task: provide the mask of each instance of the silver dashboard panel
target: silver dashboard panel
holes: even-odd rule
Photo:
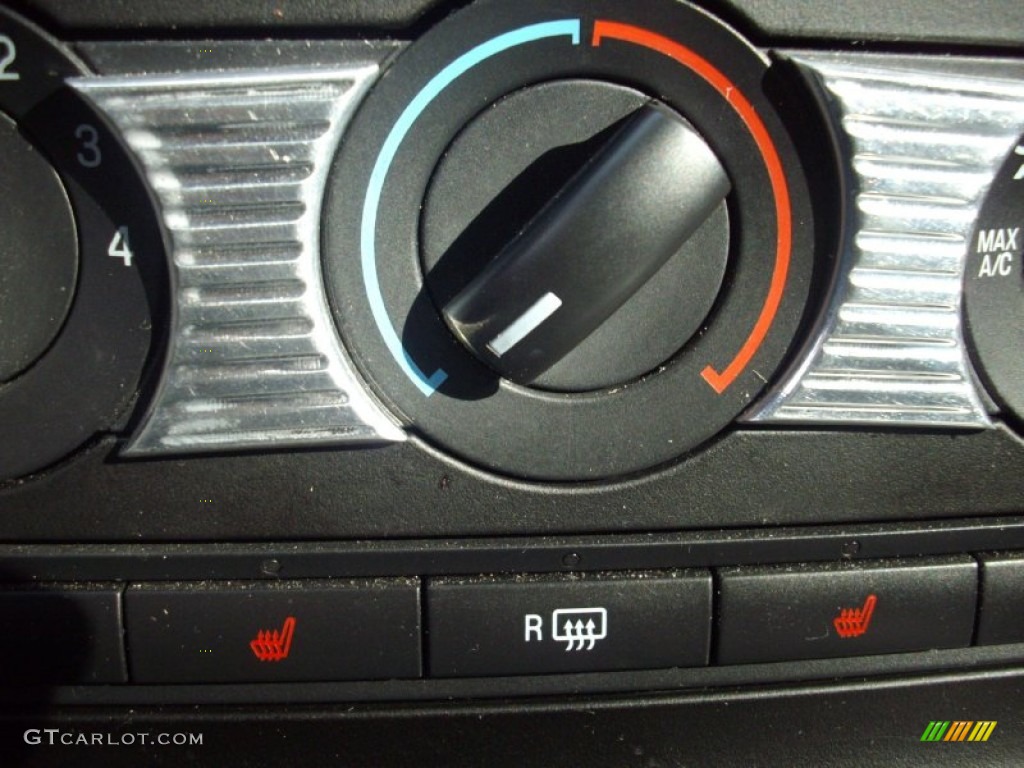
[[[192,71],[176,74],[118,74],[75,79],[71,83],[118,126],[149,182],[166,231],[173,296],[169,348],[158,391],[143,424],[126,449],[128,456],[297,445],[379,443],[406,439],[402,427],[375,399],[346,355],[335,330],[320,268],[320,215],[327,173],[349,120],[379,73],[379,58],[359,65]],[[790,373],[744,417],[746,422],[980,428],[992,425],[973,375],[963,337],[961,288],[973,223],[996,170],[1024,132],[1024,67],[1020,63],[840,53],[786,52],[805,71],[831,121],[834,141],[842,158],[842,225],[837,237],[839,270],[822,317]]]
[[[1024,132],[1024,67],[1018,62],[993,63],[950,58],[800,52],[789,54],[807,73],[830,120],[841,165],[843,203],[838,276],[823,318],[795,368],[778,390],[747,416],[749,421],[909,426],[986,427],[991,423],[974,380],[963,333],[962,286],[974,224],[994,176]]]
[[[400,441],[406,437],[361,384],[335,332],[320,268],[320,212],[328,170],[349,118],[380,69],[375,61],[334,70],[310,69],[81,78],[70,83],[113,120],[140,164],[157,201],[167,237],[173,295],[169,350],[159,389],[144,425],[127,446],[126,455],[241,449],[273,445]]]

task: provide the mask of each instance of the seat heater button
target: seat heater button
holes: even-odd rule
[[[973,559],[965,556],[945,559],[923,559],[911,561],[866,561],[853,564],[806,565],[724,568],[720,570],[720,600],[716,663],[731,664],[841,657],[966,647],[971,644],[976,601],[977,567]]]
[[[144,683],[189,683],[368,680],[419,677],[421,673],[419,583],[417,579],[379,579],[370,581],[205,582],[169,584],[132,584],[126,592],[126,623],[132,681]]]

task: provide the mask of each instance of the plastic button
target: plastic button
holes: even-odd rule
[[[0,589],[0,679],[1,683],[62,684],[85,683],[122,683],[127,681],[121,623],[121,586],[114,584],[41,584],[6,586]]]
[[[430,580],[427,596],[430,674],[438,677],[535,674],[702,666],[707,663],[710,631],[711,579],[707,571],[641,572],[625,574],[588,574],[584,576],[550,576],[443,578]]]
[[[976,644],[983,645],[1013,643],[1024,643],[1024,555],[1015,554],[1011,555],[987,555],[981,558],[981,594],[977,637]]]
[[[727,568],[721,571],[717,663],[730,664],[854,656],[970,646],[973,631],[976,600],[977,565],[967,556],[941,560],[899,561],[876,561],[836,565],[807,565]]]
[[[372,581],[310,581],[234,583],[134,584],[126,592],[126,620],[132,680],[144,683],[183,683],[366,680],[419,677],[421,669],[419,605],[419,581],[411,579],[380,579]]]

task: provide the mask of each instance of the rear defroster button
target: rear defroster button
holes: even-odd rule
[[[706,571],[654,571],[619,574],[588,574],[581,576],[542,575],[511,577],[440,578],[429,581],[427,604],[430,675],[441,677],[559,673],[702,666],[707,663],[710,631],[711,579]]]

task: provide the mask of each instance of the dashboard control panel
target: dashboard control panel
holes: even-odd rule
[[[0,6],[0,583],[0,651],[25,661],[0,698],[44,686],[48,697],[111,703],[296,697],[309,701],[610,692],[929,672],[1024,662],[1018,591],[1024,532],[1024,40],[960,41],[951,55],[934,34],[915,45],[852,43],[851,34],[786,36],[729,4],[655,0],[477,0],[436,5],[417,21],[271,28],[214,21],[170,33],[141,9],[140,29],[75,27],[73,10]],[[82,647],[47,674],[55,621]]]
[[[278,683],[507,677],[646,670],[695,670],[810,660],[895,655],[1024,643],[1018,618],[1022,556],[1015,554],[869,560],[855,563],[782,563],[764,566],[502,575],[464,575],[426,578],[320,579],[182,582],[166,581],[11,586],[0,593],[0,603],[21,628],[2,642],[6,658],[15,660],[19,682],[132,684],[151,695],[168,684]],[[71,638],[69,644],[88,650],[53,665],[46,656],[59,652],[54,635]]]

